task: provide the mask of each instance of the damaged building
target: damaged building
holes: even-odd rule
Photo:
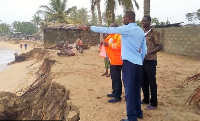
[[[91,46],[99,44],[100,33],[95,33],[91,31],[83,31],[83,30],[78,28],[79,25],[72,24],[54,23],[46,23],[48,24],[43,24],[44,36],[44,48],[48,48],[52,46],[54,44],[67,42],[65,41],[68,41],[70,45],[71,44],[75,43],[75,42],[78,38],[82,40],[85,44],[86,43]]]

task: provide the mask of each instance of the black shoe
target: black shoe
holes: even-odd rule
[[[107,94],[107,97],[114,97],[114,96],[113,92],[112,94]]]
[[[142,100],[141,103],[142,104],[150,104]]]
[[[142,119],[143,119],[143,114],[139,115],[138,114],[137,118]]]
[[[121,99],[115,98],[111,99],[107,102],[114,103],[121,101]]]

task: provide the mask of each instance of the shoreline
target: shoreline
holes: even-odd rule
[[[24,89],[32,83],[35,78],[35,74],[34,74],[37,69],[38,64],[41,64],[39,63],[34,66],[28,68],[28,66],[35,62],[34,58],[33,60],[26,61],[9,65],[6,64],[0,73],[0,80],[1,84],[0,87],[0,91],[5,91],[9,92],[16,93],[20,90],[22,90]],[[34,48],[32,46],[29,41],[29,44],[27,49],[26,51],[23,47],[22,51],[21,48],[19,46],[22,42],[22,44],[26,42],[27,41],[20,41],[19,44],[14,44],[14,41],[0,41],[0,45],[1,47],[6,48],[20,52],[18,54],[24,53],[28,52]],[[18,94],[16,95],[21,95],[19,94]]]
[[[10,41],[0,41],[0,46],[7,48],[8,48],[21,52],[19,53],[24,53],[29,51],[33,49],[33,47],[29,45],[28,46],[26,51],[24,48],[24,46],[23,47],[21,51],[20,45],[22,42],[23,46],[25,42],[26,43],[30,43],[32,41],[21,41],[17,44],[14,44],[16,43],[12,40]]]
[[[13,56],[15,51],[16,52],[19,54],[28,52],[29,51],[33,49],[32,47],[27,48],[27,50],[21,50],[19,46],[19,44],[14,44],[14,41],[0,41],[0,47],[1,49],[12,50],[14,51],[13,54]],[[8,63],[2,64],[0,65],[1,69],[0,70],[0,76],[1,74],[4,70],[5,70],[9,69],[11,65],[6,65],[10,62],[6,62]]]

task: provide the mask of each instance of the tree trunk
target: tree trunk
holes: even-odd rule
[[[100,0],[96,0],[97,9],[98,13],[99,22],[99,26],[102,26],[102,20],[100,6]],[[103,35],[104,34],[100,33],[100,43],[103,39]]]
[[[100,7],[100,0],[96,0],[97,8],[99,21],[99,25],[102,26],[102,20]]]
[[[149,15],[150,17],[150,0],[144,0],[144,15]]]
[[[114,9],[115,5],[115,1],[113,0],[111,4],[111,10],[112,18],[112,22],[115,22],[115,7]]]

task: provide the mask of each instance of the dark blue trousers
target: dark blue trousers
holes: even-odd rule
[[[124,85],[125,91],[126,107],[128,120],[131,121],[137,121],[137,116],[142,115],[141,104],[141,95],[140,90],[141,92],[142,75],[142,65],[138,65],[130,62],[126,60],[123,60],[122,73],[122,77]]]
[[[110,72],[112,81],[112,85],[113,93],[115,96],[115,98],[120,99],[121,99],[122,91],[122,86],[121,75],[122,65],[110,65]]]

